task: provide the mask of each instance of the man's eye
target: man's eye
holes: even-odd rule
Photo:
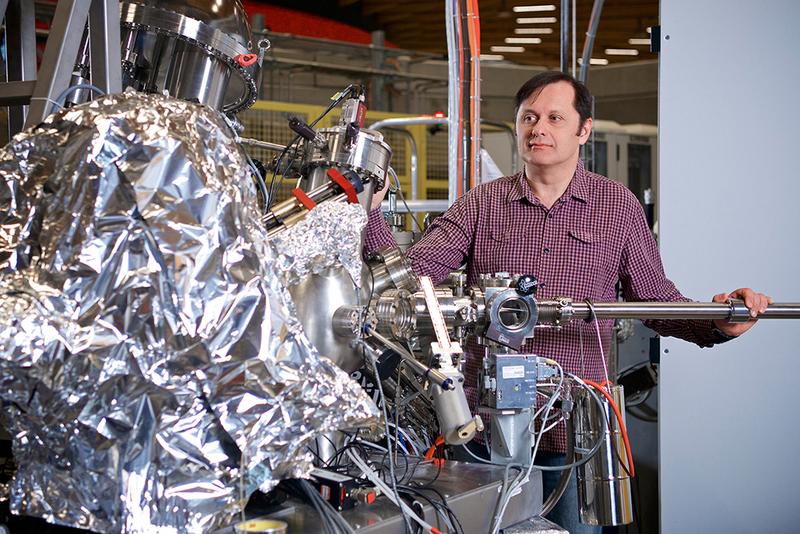
[[[536,122],[536,117],[531,115],[528,115],[524,117],[524,121],[527,122]]]
[[[555,122],[559,122],[564,119],[563,118],[563,117],[556,115],[550,117],[551,121]]]

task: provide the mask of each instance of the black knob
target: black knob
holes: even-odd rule
[[[523,275],[518,278],[516,285],[516,291],[521,295],[526,296],[531,295],[535,295],[538,287],[538,282],[535,276],[527,274],[529,275]]]

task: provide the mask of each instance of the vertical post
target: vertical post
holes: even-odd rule
[[[34,89],[24,127],[30,127],[39,123],[50,113],[55,98],[68,87],[88,16],[91,0],[60,0],[57,5],[41,64],[39,78]],[[117,50],[120,46],[119,39],[116,44]]]
[[[91,45],[91,79],[93,84],[106,93],[118,93],[122,91],[121,82],[121,60],[120,11],[119,0],[92,0],[89,16],[89,37]]]
[[[5,11],[6,45],[7,56],[6,69],[6,81],[28,81],[36,79],[36,47],[34,3],[29,1],[21,0],[5,0],[0,2],[0,14]],[[9,139],[23,129],[29,106],[9,106],[8,111],[8,127]]]
[[[570,13],[569,15],[570,0],[561,0],[560,31],[560,70],[566,74],[569,70],[568,66],[569,58],[569,51]]]
[[[372,87],[369,106],[371,109],[388,111],[385,88],[385,80],[383,75],[377,74],[372,77]],[[371,32],[372,44],[375,48],[372,52],[372,67],[377,70],[381,70],[384,68],[385,52],[383,49],[385,46],[385,32],[381,30]]]

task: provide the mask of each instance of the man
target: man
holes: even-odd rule
[[[656,244],[647,225],[643,210],[634,195],[620,184],[586,170],[579,158],[580,147],[588,140],[592,127],[591,96],[585,86],[566,74],[555,71],[538,74],[526,82],[517,92],[515,113],[517,145],[525,170],[477,187],[458,199],[445,214],[436,219],[420,240],[407,253],[415,272],[440,282],[465,261],[469,284],[475,284],[480,273],[505,272],[536,275],[540,283],[537,298],[570,297],[577,300],[615,301],[617,281],[621,282],[626,300],[655,301],[688,301],[665,276]],[[560,331],[543,330],[521,350],[558,360],[566,371],[597,381],[605,379],[603,355],[610,344],[612,321],[600,321],[598,337],[594,325],[573,321]],[[715,295],[713,301],[722,302],[729,298],[743,298],[754,319],[746,323],[732,324],[722,321],[646,321],[647,325],[663,336],[676,336],[704,347],[723,342],[748,331],[772,299],[745,287]],[[550,518],[571,532],[598,532],[595,528],[579,524],[574,480]],[[564,427],[545,433],[536,464],[563,464],[565,445]],[[370,215],[365,239],[367,251],[392,243],[391,235],[377,207]],[[466,384],[474,384],[480,368],[480,357],[466,356]],[[558,473],[544,472],[546,496],[554,488]],[[476,388],[467,388],[468,399],[476,405]]]

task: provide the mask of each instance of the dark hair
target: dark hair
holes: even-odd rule
[[[572,76],[566,73],[559,71],[545,71],[534,76],[524,83],[517,92],[515,100],[514,116],[515,118],[522,103],[534,93],[548,85],[563,81],[569,83],[573,87],[575,94],[573,104],[580,117],[580,126],[583,126],[587,119],[591,117],[592,97],[585,85],[577,80]]]

